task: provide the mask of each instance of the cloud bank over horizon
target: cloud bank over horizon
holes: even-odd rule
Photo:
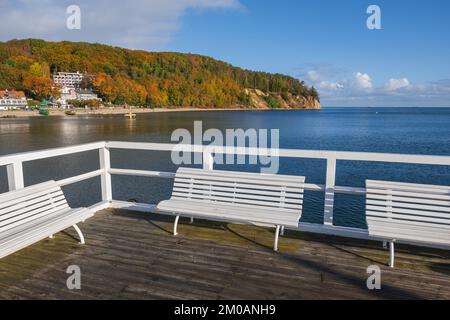
[[[316,87],[321,97],[322,104],[325,106],[331,106],[374,107],[387,107],[406,106],[417,107],[421,106],[438,107],[446,107],[450,106],[450,79],[445,79],[423,83],[412,83],[407,77],[389,78],[381,85],[375,85],[374,80],[369,74],[361,71],[351,72],[338,71],[332,66],[325,64],[310,65],[308,71],[299,73],[298,77],[302,79],[308,84]]]
[[[95,42],[134,49],[157,50],[163,47],[180,27],[181,17],[189,10],[205,11],[210,10],[234,10],[243,8],[239,0],[131,0],[120,2],[115,2],[112,6],[111,1],[103,0],[96,1],[82,0],[70,1],[62,0],[44,0],[40,1],[30,0],[0,0],[0,41],[28,38],[38,38],[53,41],[61,40]],[[66,12],[67,6],[76,5],[81,8],[81,30],[69,30],[66,26],[66,21],[69,16]]]

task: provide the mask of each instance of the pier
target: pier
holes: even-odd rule
[[[154,213],[155,204],[137,203],[113,200],[111,175],[131,175],[172,179],[175,173],[111,168],[109,152],[113,149],[126,149],[170,152],[175,145],[163,144],[120,142],[97,142],[90,144],[18,154],[0,157],[0,166],[7,166],[9,190],[24,188],[23,162],[31,161],[89,151],[98,150],[99,169],[56,182],[62,187],[94,177],[101,177],[102,201],[90,207],[96,214],[80,226],[86,238],[86,245],[77,244],[75,230],[68,229],[0,260],[0,298],[5,299],[326,299],[450,299],[450,252],[447,247],[426,247],[406,242],[397,244],[396,269],[391,269],[386,264],[389,254],[388,249],[383,249],[381,240],[369,236],[367,230],[333,225],[334,194],[339,193],[365,195],[365,189],[351,186],[339,186],[335,185],[336,161],[342,160],[443,165],[450,166],[450,157],[300,150],[279,150],[280,156],[289,157],[325,159],[327,164],[325,185],[305,183],[305,189],[323,193],[325,198],[324,224],[300,223],[298,228],[290,228],[280,237],[279,252],[272,251],[273,229],[196,219],[192,224],[189,219],[181,219],[177,238],[171,235],[173,217]],[[372,265],[380,266],[382,273],[382,290],[369,290],[366,285],[367,268]],[[69,290],[66,285],[67,268],[72,265],[80,266],[81,273],[81,290]],[[201,146],[186,146],[186,151],[203,153],[204,168],[215,169],[210,150]],[[223,153],[264,154],[265,150],[222,148]]]

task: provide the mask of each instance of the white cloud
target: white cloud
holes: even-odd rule
[[[374,79],[367,73],[361,71],[352,73],[346,72],[336,72],[336,69],[329,65],[311,65],[310,70],[299,75],[299,79],[305,79],[308,85],[314,85],[318,90],[321,97],[322,104],[325,106],[357,106],[361,107],[376,106],[429,106],[433,107],[444,106],[450,107],[450,79],[446,79],[425,83],[412,83],[407,77],[398,77],[389,79],[383,83],[381,78],[377,80],[380,85],[376,85]]]
[[[391,78],[385,85],[385,89],[388,91],[394,91],[405,88],[410,86],[410,83],[408,79],[406,78],[397,79]]]
[[[317,82],[318,81],[322,78],[321,74],[317,71],[315,70],[311,70],[306,73],[307,79],[313,82]]]
[[[41,38],[49,40],[66,40],[96,42],[141,49],[158,49],[168,42],[173,34],[178,30],[181,18],[187,10],[237,9],[242,7],[239,0],[138,0],[116,1],[100,0],[95,1],[87,0],[68,1],[64,0],[0,0],[0,40],[8,40],[14,38]],[[70,4],[75,4],[81,7],[81,30],[67,30],[66,25],[66,9]]]
[[[370,76],[366,73],[357,72],[353,74],[353,77],[351,82],[352,86],[356,88],[357,89],[369,90],[372,89],[373,85],[372,84],[372,80]]]
[[[344,87],[344,85],[340,83],[336,82],[324,81],[320,81],[322,82],[319,82],[317,86],[318,86],[319,89],[330,90],[334,91],[336,90],[343,89]]]

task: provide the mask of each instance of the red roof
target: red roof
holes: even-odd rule
[[[0,90],[0,98],[26,98],[26,97],[23,91],[14,91],[4,90]]]

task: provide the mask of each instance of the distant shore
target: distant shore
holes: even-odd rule
[[[69,117],[91,115],[118,115],[132,113],[137,114],[148,113],[171,112],[200,111],[241,111],[270,110],[268,109],[235,108],[157,108],[153,109],[147,108],[138,108],[126,109],[122,107],[109,107],[95,110],[77,109],[71,109],[70,111],[75,111],[76,115],[66,115],[66,111],[69,111],[64,109],[49,109],[49,116],[64,116]],[[6,111],[0,111],[0,119],[9,118],[13,118],[36,117],[34,116],[42,117],[37,110],[32,111],[18,110],[8,110]]]
[[[245,108],[241,107],[227,108],[179,108],[175,107],[171,108],[156,108],[152,109],[148,108],[131,108],[131,109],[120,107],[109,107],[92,110],[88,109],[55,109],[49,108],[49,116],[63,116],[67,117],[95,115],[118,115],[132,113],[136,114],[170,112],[190,112],[213,111],[260,111],[283,110],[310,110],[308,109],[288,109],[282,108],[278,109],[260,108]],[[43,117],[37,110],[32,111],[20,110],[0,110],[0,119],[11,118],[38,117]],[[67,115],[66,111],[74,111],[76,115]]]

